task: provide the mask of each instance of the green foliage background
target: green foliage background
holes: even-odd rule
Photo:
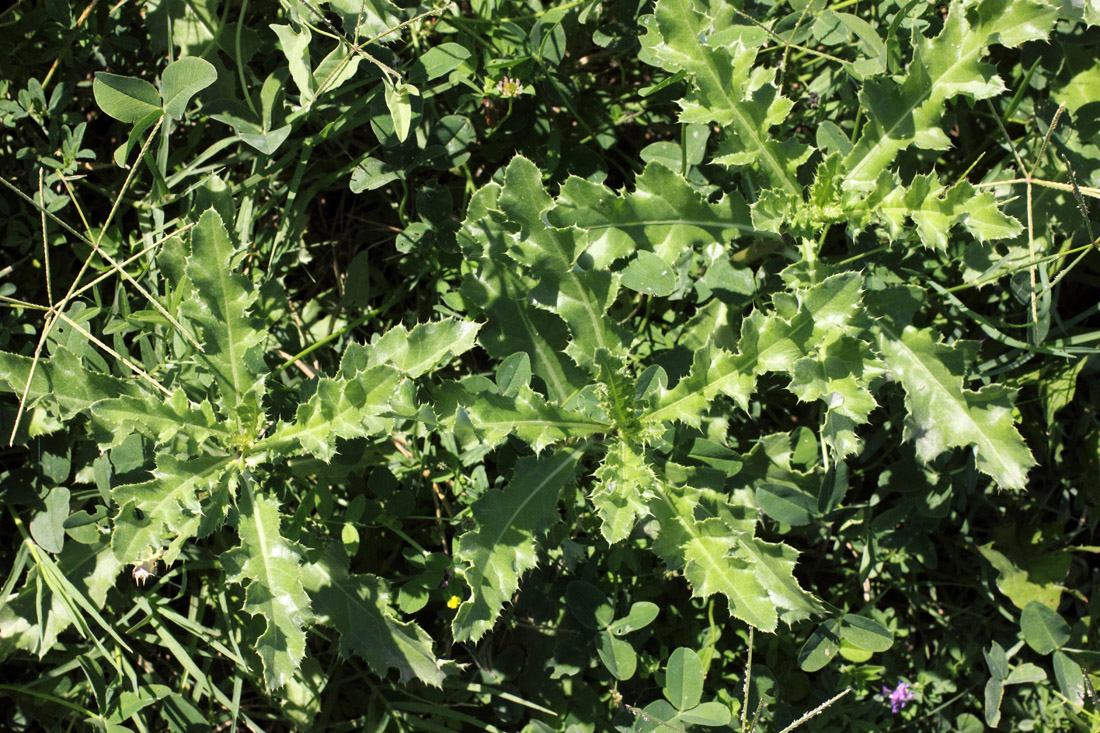
[[[1029,0],[723,2],[719,0],[397,3],[381,0],[89,3],[27,0],[0,12],[0,213],[0,393],[3,589],[0,610],[3,729],[495,731],[812,730],[1100,730],[1095,691],[1100,424],[1093,380],[1098,335],[1095,205],[1100,195],[1100,11],[1094,3]],[[902,684],[913,693],[903,710],[889,705]]]

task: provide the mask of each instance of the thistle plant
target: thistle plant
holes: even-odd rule
[[[15,704],[1,727],[52,727],[75,711],[102,730],[175,730],[199,721],[227,728],[564,731],[885,726],[904,710],[943,730],[988,725],[1070,727],[1095,718],[1090,576],[1079,561],[1098,546],[1089,523],[1100,434],[1088,378],[1094,344],[1092,199],[1100,197],[1094,8],[1036,0],[953,0],[942,7],[664,0],[641,4],[481,2],[417,7],[286,0],[266,9],[206,2],[99,9],[74,18],[65,3],[9,9],[0,25],[24,31],[0,92],[6,249],[13,253],[0,273],[0,424],[12,445],[0,462],[10,565],[0,603],[0,657],[39,681],[0,681]]]

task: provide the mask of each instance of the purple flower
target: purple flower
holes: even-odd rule
[[[888,695],[891,707],[891,712],[895,714],[905,707],[907,703],[913,699],[914,695],[908,683],[904,682],[899,682],[895,690],[891,690],[885,686],[882,687],[882,695]]]
[[[523,86],[518,78],[510,78],[506,76],[497,85],[498,92],[504,97],[514,97],[519,95],[523,90]]]

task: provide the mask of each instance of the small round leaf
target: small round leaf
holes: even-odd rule
[[[634,676],[637,665],[637,656],[632,646],[626,641],[616,638],[606,630],[600,633],[600,642],[597,651],[600,658],[607,669],[619,680],[628,680]]]
[[[702,663],[697,654],[689,648],[681,647],[672,652],[667,664],[665,685],[663,690],[665,697],[680,711],[692,709],[699,704],[703,692],[704,671]]]
[[[108,116],[127,124],[134,123],[152,112],[161,109],[160,98],[154,86],[148,82],[136,78],[111,74],[104,72],[96,72],[93,84],[93,94],[98,105]]]
[[[872,652],[880,652],[888,650],[893,644],[892,634],[883,625],[869,618],[852,614],[845,614],[842,619],[841,636],[843,640],[858,648]]]
[[[1032,600],[1024,608],[1021,615],[1020,624],[1026,643],[1035,651],[1040,654],[1046,655],[1065,645],[1070,640],[1070,626],[1062,619],[1058,613],[1038,601]]]
[[[623,636],[649,625],[657,616],[660,608],[654,603],[642,601],[633,604],[629,614],[624,618],[616,621],[607,629],[616,636]]]
[[[729,707],[717,701],[709,701],[701,704],[692,709],[679,714],[679,719],[688,724],[712,727],[724,726],[730,723],[732,718]]]
[[[808,672],[818,671],[827,665],[836,655],[840,648],[841,640],[839,635],[840,623],[835,619],[828,619],[818,627],[801,648],[798,655],[798,659],[801,669]]]
[[[161,87],[161,96],[165,113],[176,120],[182,117],[190,101],[195,94],[213,84],[217,79],[217,72],[214,66],[209,62],[197,57],[184,57],[168,65],[162,74]]]

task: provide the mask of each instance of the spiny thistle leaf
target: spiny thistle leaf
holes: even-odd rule
[[[789,622],[821,613],[821,604],[800,587],[792,574],[798,553],[787,545],[767,543],[753,536],[757,521],[754,510],[725,503],[724,499],[690,487],[676,488],[659,481],[655,485],[650,510],[661,525],[654,551],[674,570],[682,570],[696,598],[705,598],[718,593],[726,597],[731,615],[763,631],[774,632],[780,617]]]
[[[1003,488],[1022,489],[1026,487],[1027,471],[1037,463],[1014,425],[1012,400],[1013,392],[1002,385],[990,384],[975,392],[963,388],[963,379],[969,364],[976,352],[963,341],[948,345],[938,342],[930,329],[921,329],[884,319],[876,325],[879,348],[892,372],[905,388],[908,414],[905,424],[905,439],[915,441],[918,457],[928,462],[950,448],[973,446],[977,468]]]
[[[158,444],[162,444],[180,435],[185,436],[196,445],[213,437],[224,444],[232,438],[228,425],[218,419],[208,401],[204,400],[197,405],[191,403],[182,389],[176,389],[166,401],[158,395],[141,398],[127,396],[97,401],[90,411],[98,425],[109,426],[105,437],[98,441],[102,450],[116,446],[129,434],[136,432],[153,437]]]
[[[865,82],[859,98],[869,119],[853,149],[845,158],[845,187],[854,190],[869,190],[882,172],[888,169],[898,153],[911,145],[926,149],[943,150],[951,145],[940,124],[946,102],[959,94],[975,101],[1000,95],[1006,88],[992,66],[979,61],[982,55],[993,42],[1010,48],[1025,41],[1045,39],[1058,15],[1057,9],[1039,0],[954,0],[940,34],[932,39],[918,36],[908,74],[900,83],[887,79]]]
[[[519,351],[527,352],[533,370],[545,383],[551,399],[563,404],[587,382],[583,372],[565,352],[570,338],[568,329],[559,316],[528,302],[527,297],[537,282],[521,273],[507,252],[511,236],[505,231],[501,222],[503,215],[498,209],[499,186],[488,184],[472,197],[461,235],[472,269],[465,278],[461,291],[465,299],[484,313],[486,322],[479,335],[479,343],[493,357],[503,359]]]
[[[656,477],[641,453],[626,441],[621,439],[611,443],[603,462],[595,474],[596,483],[589,497],[602,521],[601,534],[610,545],[625,540],[630,534],[638,520],[649,512],[647,505]]]
[[[462,564],[462,576],[469,587],[469,597],[460,604],[452,624],[455,641],[476,641],[492,628],[503,607],[517,590],[521,574],[535,567],[537,559],[536,536],[561,519],[557,507],[560,491],[572,480],[580,450],[561,450],[555,453],[537,458],[521,458],[508,485],[502,491],[489,491],[472,506],[478,527],[459,538],[455,551],[456,564]]]
[[[689,374],[681,378],[673,388],[658,387],[652,410],[645,415],[644,419],[655,422],[668,421],[678,421],[697,427],[711,400],[719,393],[727,394],[739,404],[745,407],[755,387],[755,377],[749,364],[723,350],[713,350],[706,346],[695,351],[693,364]]]
[[[366,660],[376,674],[384,678],[391,667],[396,669],[402,683],[415,678],[439,688],[445,676],[440,663],[433,652],[431,639],[425,631],[413,623],[400,622],[391,607],[389,585],[386,580],[370,574],[348,574],[346,559],[337,557],[334,553],[326,553],[317,562],[306,565],[302,575],[304,584],[312,599],[317,622],[331,627],[340,633],[339,651],[342,656],[357,654]]]
[[[580,230],[585,255],[590,258],[592,270],[601,270],[639,250],[650,249],[667,263],[674,264],[685,254],[712,243],[723,244],[734,237],[753,233],[748,206],[740,195],[735,193],[725,195],[715,203],[710,203],[680,175],[658,162],[651,162],[635,180],[635,190],[616,194],[603,185],[573,176],[567,179],[553,205],[546,213],[548,220],[557,227],[571,227]]]
[[[49,359],[40,359],[35,368],[27,395],[28,408],[44,396],[55,400],[60,408],[62,420],[69,420],[77,414],[87,410],[97,401],[109,398],[117,398],[127,395],[135,397],[141,395],[141,390],[136,383],[86,369],[72,352],[59,345]],[[31,372],[32,358],[0,351],[0,390],[21,397]]]
[[[267,335],[249,313],[257,295],[250,282],[236,270],[238,255],[219,214],[211,207],[204,212],[191,232],[191,255],[187,258],[186,273],[195,289],[191,297],[181,305],[181,312],[199,326],[205,353],[196,355],[210,370],[218,386],[218,399],[240,435],[258,430],[257,422],[261,420],[262,375],[264,367],[257,348]]]
[[[918,174],[906,187],[895,172],[886,169],[879,173],[871,190],[844,190],[846,178],[840,155],[832,154],[819,164],[807,200],[773,189],[763,191],[751,210],[754,226],[764,230],[799,237],[814,237],[821,228],[836,223],[847,223],[853,236],[873,225],[880,225],[890,240],[907,242],[914,233],[909,221],[915,226],[915,238],[930,247],[945,252],[952,227],[962,225],[980,242],[1017,236],[1023,230],[1018,221],[1001,211],[991,193],[978,190],[965,181],[949,187],[942,186],[934,174]]]
[[[409,331],[402,325],[395,326],[370,345],[350,345],[342,360],[341,369],[346,372],[350,369],[356,371],[383,364],[390,364],[413,379],[422,376],[472,348],[481,325],[468,321],[448,318],[439,321],[419,324]]]
[[[670,72],[687,71],[695,83],[682,102],[682,122],[720,125],[727,133],[714,162],[741,166],[750,165],[759,170],[770,186],[798,195],[802,188],[796,177],[797,168],[810,156],[811,149],[792,138],[782,142],[771,137],[771,128],[784,121],[794,104],[780,95],[769,74],[762,74],[763,69],[756,66],[757,50],[744,47],[740,41],[727,41],[721,33],[731,25],[729,10],[720,3],[698,2],[691,0],[659,0],[655,9],[655,20],[643,42],[649,54],[644,60],[654,60]]]
[[[623,335],[605,314],[616,295],[617,285],[609,272],[578,268],[577,260],[581,253],[574,230],[547,226],[542,214],[554,203],[541,183],[541,171],[529,160],[517,155],[505,170],[504,185],[498,203],[509,224],[518,228],[509,247],[512,258],[526,269],[538,284],[531,292],[531,300],[560,316],[568,327],[572,338],[565,350],[581,367],[592,367],[592,354],[599,348],[619,354],[623,349]]]
[[[520,386],[514,395],[502,395],[494,391],[485,390],[474,393],[457,384],[450,384],[437,391],[437,409],[450,409],[447,405],[456,404],[458,412],[450,412],[454,419],[444,421],[458,430],[465,428],[472,431],[479,441],[493,447],[510,435],[514,435],[530,445],[538,453],[548,446],[572,437],[577,438],[611,430],[611,425],[547,402],[543,397],[525,385]]]
[[[303,586],[301,552],[298,546],[281,536],[278,506],[274,500],[259,494],[252,478],[245,474],[240,498],[238,528],[241,545],[222,554],[220,558],[231,582],[246,584],[244,610],[253,615],[262,616],[266,624],[265,632],[256,640],[255,648],[262,662],[265,682],[269,690],[274,691],[282,687],[291,679],[305,652],[306,635],[303,627],[312,620],[309,598]]]
[[[359,437],[386,431],[392,421],[381,416],[390,409],[390,405],[398,386],[405,378],[397,369],[387,364],[371,367],[352,377],[323,378],[318,381],[313,395],[298,406],[294,421],[281,423],[272,435],[254,444],[254,451],[273,451],[283,455],[294,452],[296,443],[299,450],[309,453],[326,462],[331,460],[336,450],[335,439]]]
[[[755,310],[742,324],[739,355],[732,355],[722,349],[712,353],[708,347],[697,351],[691,372],[672,388],[661,390],[654,409],[645,416],[652,420],[680,420],[695,425],[706,406],[720,393],[730,397],[744,409],[755,387],[756,377],[765,372],[793,373],[796,364],[826,342],[846,333],[858,334],[864,330],[859,318],[862,277],[856,273],[838,273],[805,290],[778,294],[774,300],[775,310],[767,315]]]
[[[1016,237],[1022,230],[1022,226],[1013,218],[1002,213],[991,193],[978,191],[966,181],[947,188],[940,185],[934,175],[917,175],[907,187],[902,185],[895,174],[882,172],[873,192],[865,198],[848,200],[844,205],[844,210],[855,215],[849,218],[856,232],[872,223],[882,224],[892,241],[902,238],[908,219],[915,225],[917,238],[927,246],[943,251],[947,249],[949,232],[954,225],[961,224],[980,242]]]
[[[112,491],[112,498],[120,507],[115,519],[111,544],[116,558],[123,564],[139,563],[156,557],[168,564],[174,562],[184,542],[200,534],[204,524],[205,512],[210,512],[209,520],[218,521],[225,510],[226,502],[214,502],[215,506],[204,509],[204,498],[212,494],[219,494],[224,475],[235,459],[229,456],[202,456],[181,460],[167,454],[160,454],[151,480],[142,483],[117,486]]]
[[[823,400],[826,411],[826,427],[823,431],[823,437],[842,457],[856,453],[860,444],[854,432],[855,426],[867,423],[870,413],[877,405],[870,389],[870,381],[883,373],[884,368],[865,342],[846,336],[841,337],[827,344],[814,355],[800,359],[795,363],[789,388],[800,400],[807,402]]]

